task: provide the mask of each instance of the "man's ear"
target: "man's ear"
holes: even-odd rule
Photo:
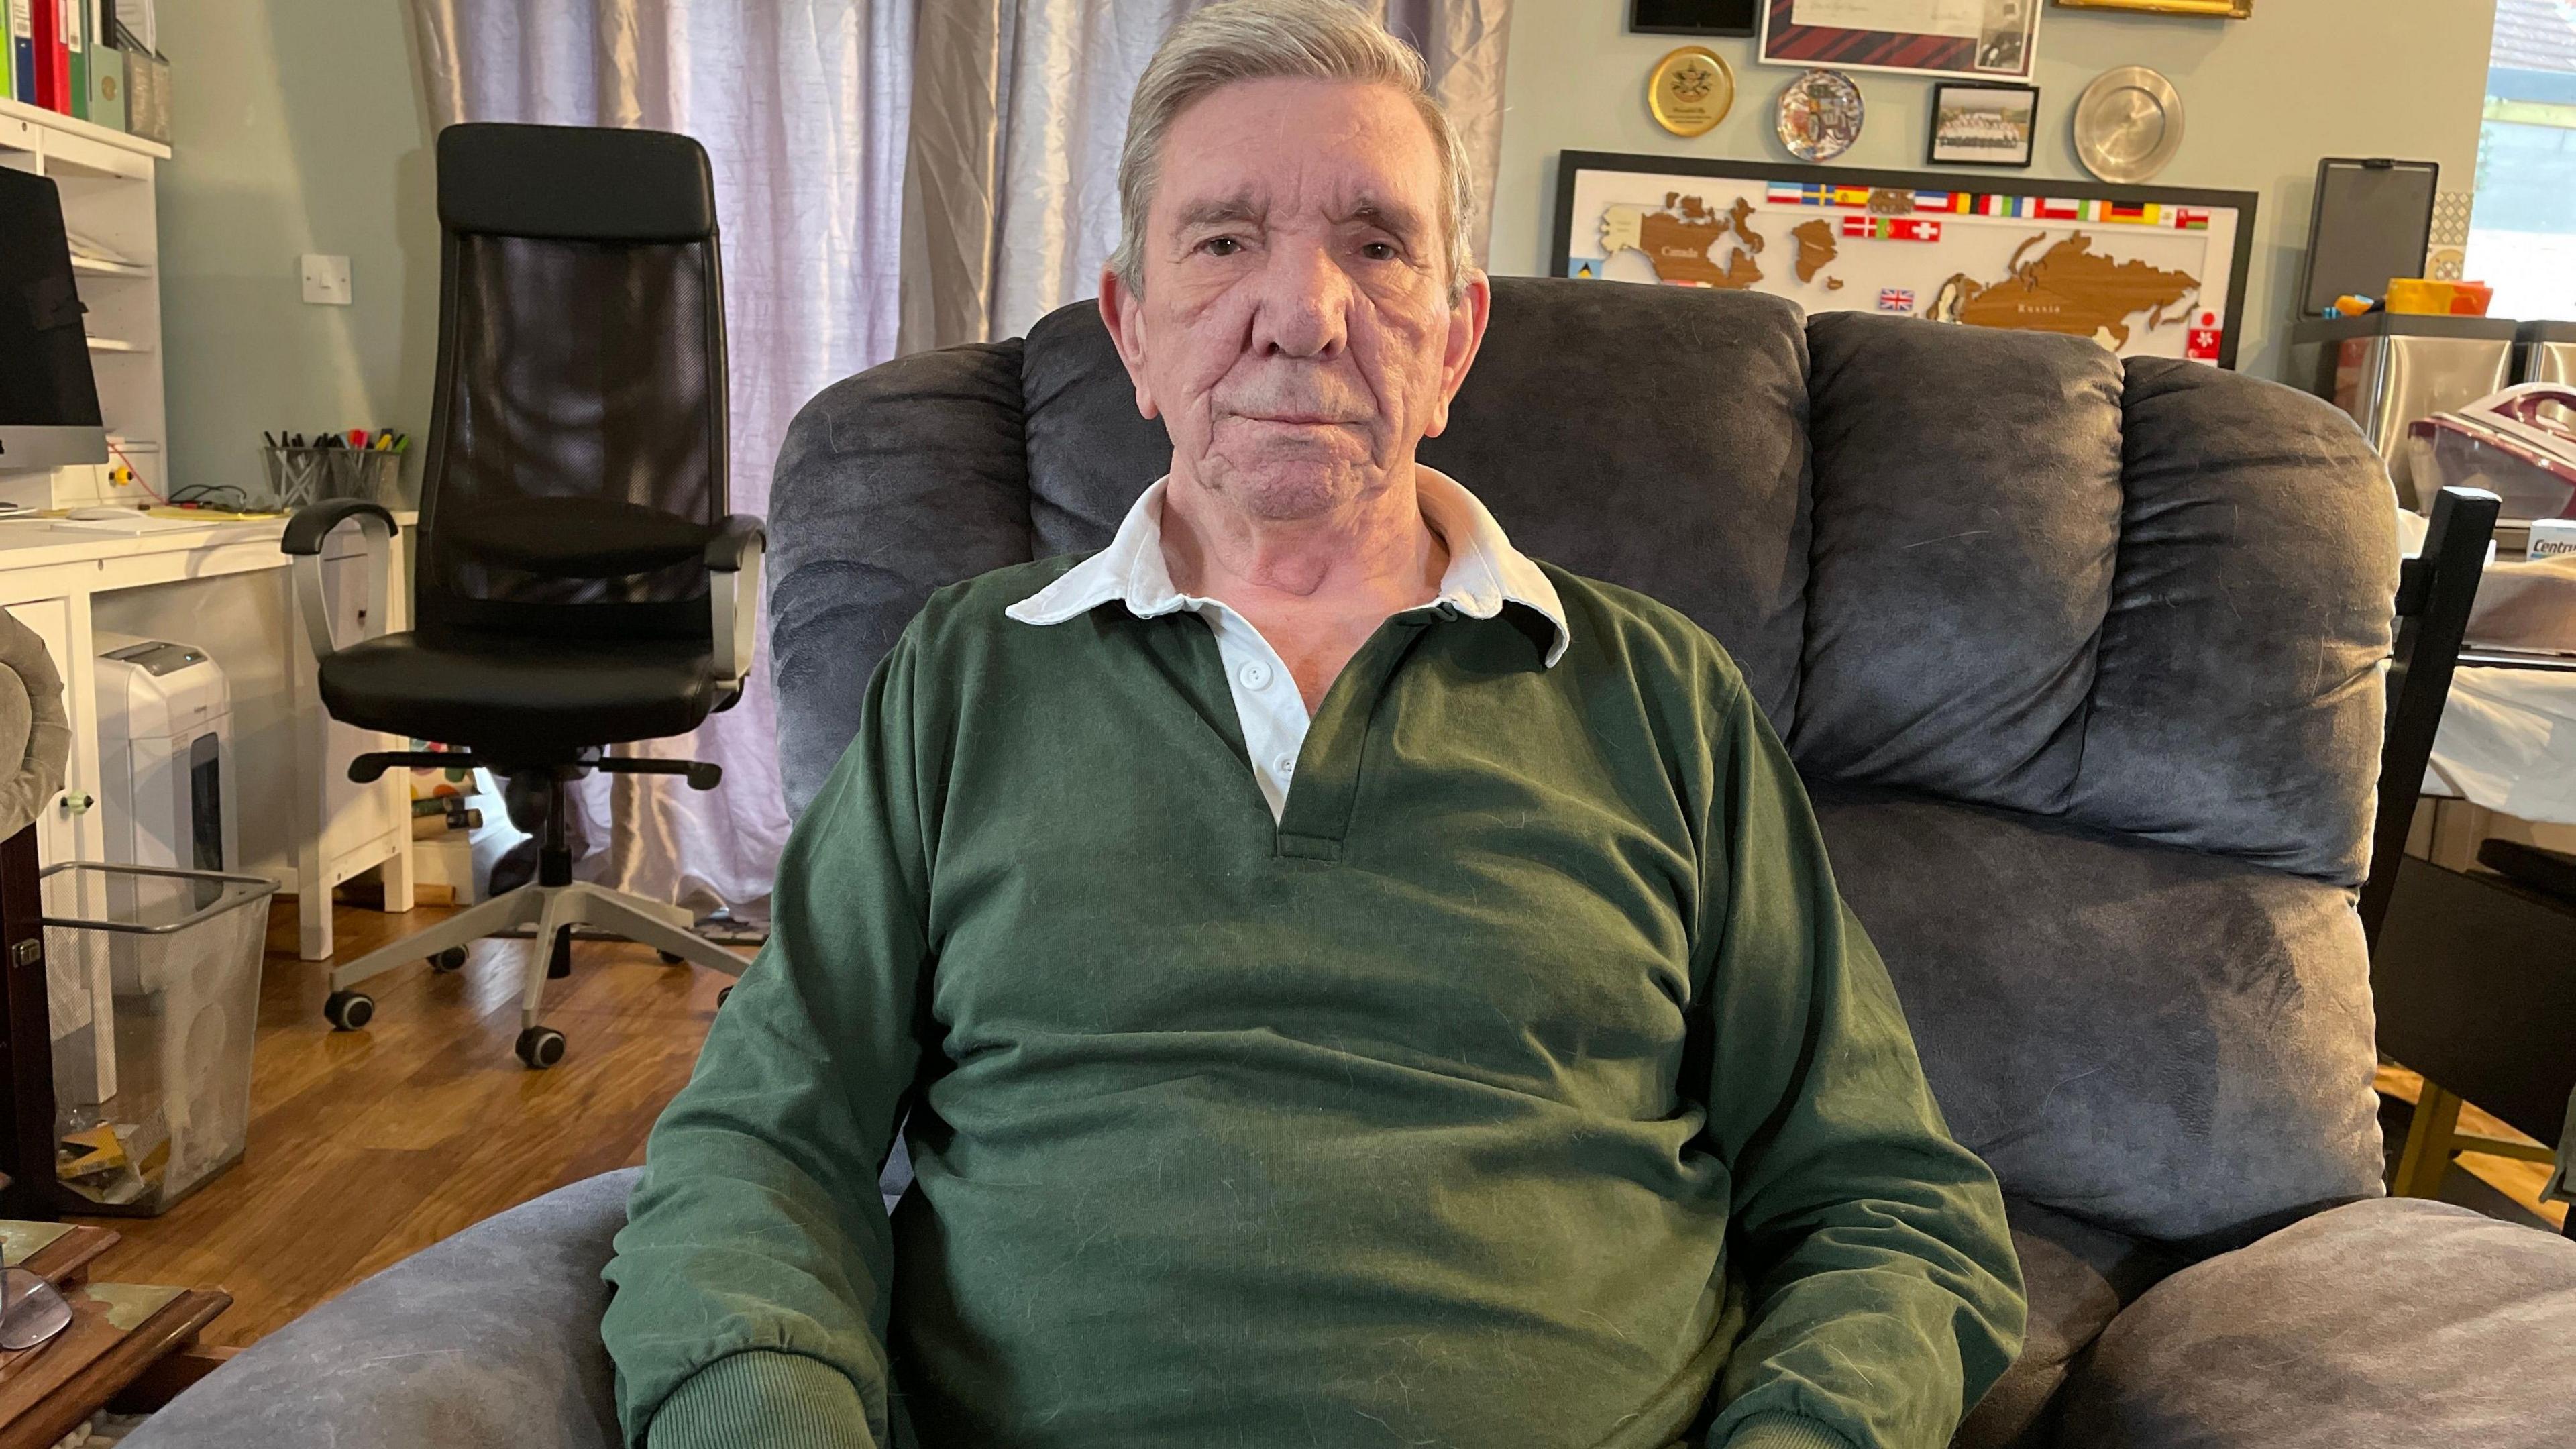
[[[1147,379],[1141,296],[1112,269],[1104,268],[1101,278],[1098,303],[1103,322],[1130,375],[1140,413],[1147,419],[1157,418],[1159,411]]]
[[[1424,435],[1439,436],[1447,427],[1449,407],[1471,367],[1487,329],[1490,307],[1490,284],[1485,272],[1472,270],[1461,299],[1451,307],[1442,360],[1441,391]]]

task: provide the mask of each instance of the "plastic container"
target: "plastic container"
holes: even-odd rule
[[[2485,317],[2495,289],[2484,283],[2442,281],[2422,279],[2391,279],[2385,301],[2389,312],[2407,315],[2439,315]]]
[[[148,1216],[163,1212],[240,1158],[246,1137],[259,987],[273,882],[259,877],[75,861],[42,872],[50,995],[67,991],[86,998],[85,1023],[56,1046],[57,1141],[67,1144],[56,1163],[68,1207],[83,1213]]]

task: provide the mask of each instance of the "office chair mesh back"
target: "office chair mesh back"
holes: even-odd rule
[[[441,147],[442,210],[447,216],[439,401],[424,484],[418,615],[422,629],[526,630],[588,638],[706,638],[709,579],[701,560],[706,535],[727,512],[721,277],[708,197],[706,236],[677,240],[510,234],[505,228],[544,229],[544,204],[559,201],[542,165],[530,176],[527,151],[686,141],[653,133],[500,126],[451,128]],[[500,196],[531,203],[526,221],[497,216],[489,168],[502,158],[451,155],[454,133],[498,133],[519,176]],[[450,168],[483,166],[456,183],[481,192],[451,207]],[[551,157],[600,176],[596,154]]]

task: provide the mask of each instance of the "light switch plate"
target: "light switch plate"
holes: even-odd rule
[[[309,304],[350,305],[353,299],[350,259],[343,255],[304,254],[300,257],[303,300]]]

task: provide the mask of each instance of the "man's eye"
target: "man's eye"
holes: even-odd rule
[[[1387,261],[1396,259],[1400,254],[1399,250],[1393,243],[1382,241],[1374,241],[1363,244],[1362,253],[1371,260]]]
[[[1202,243],[1201,248],[1212,255],[1222,257],[1234,255],[1241,250],[1242,244],[1238,239],[1230,237],[1214,237]]]

